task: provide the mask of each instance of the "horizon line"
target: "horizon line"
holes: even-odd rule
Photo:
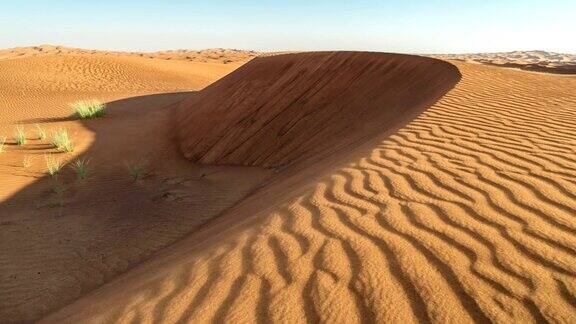
[[[541,49],[519,49],[513,50],[491,51],[481,52],[483,51],[457,52],[419,52],[397,51],[399,52],[381,50],[365,49],[293,49],[271,50],[264,50],[243,48],[223,47],[185,48],[168,48],[152,50],[124,49],[113,49],[80,47],[71,45],[44,43],[36,45],[18,45],[10,47],[6,47],[0,48],[0,50],[7,50],[21,48],[30,48],[47,46],[81,50],[87,50],[107,52],[130,53],[153,53],[171,51],[195,51],[218,50],[228,50],[249,52],[270,54],[271,53],[298,52],[337,52],[342,51],[365,52],[393,53],[404,54],[429,55],[461,55],[484,54],[513,53],[514,52],[540,52],[576,55],[576,53],[563,52]]]

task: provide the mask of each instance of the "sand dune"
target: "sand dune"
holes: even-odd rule
[[[0,76],[0,105],[5,108],[0,118],[0,123],[6,124],[17,121],[45,117],[63,117],[71,115],[69,104],[78,98],[95,97],[105,100],[109,100],[121,97],[125,94],[184,91],[199,89],[236,68],[238,64],[229,65],[178,61],[158,61],[153,59],[125,56],[114,56],[99,54],[84,55],[72,54],[59,55],[48,54],[3,61],[0,61],[0,68],[3,72]]]
[[[459,72],[451,65],[440,61],[410,56],[376,53],[360,53],[348,52],[326,53],[319,52],[271,56],[255,59],[200,93],[181,103],[177,113],[177,136],[181,150],[187,158],[206,164],[254,165],[266,167],[277,167],[329,155],[383,133],[401,120],[409,120],[447,91],[459,78]]]
[[[431,55],[431,57],[481,63],[502,67],[514,68],[531,71],[561,74],[576,74],[576,54],[565,54],[542,51],[515,51],[513,52],[489,53],[459,54]]]
[[[57,55],[91,55],[96,54],[110,56],[133,56],[166,60],[181,60],[193,62],[214,63],[243,63],[257,56],[259,52],[229,49],[215,49],[193,50],[181,49],[183,50],[173,50],[150,52],[131,52],[92,50],[50,45],[42,45],[38,46],[20,47],[0,50],[0,61],[4,60],[34,56]]]
[[[45,323],[128,322],[372,322],[505,322],[549,322],[568,323],[576,321],[576,226],[573,219],[576,214],[576,79],[537,74],[454,61],[462,76],[461,81],[436,103],[391,135],[385,129],[361,145],[341,150],[305,168],[290,167],[281,172],[277,178],[192,235],[92,293],[43,319]],[[217,153],[212,161],[263,163],[282,159],[251,159],[248,150],[233,160]],[[237,109],[254,109],[250,103],[237,103]],[[248,113],[255,125],[263,114]],[[191,130],[180,130],[194,141],[197,137]],[[382,77],[399,71],[390,68]],[[223,121],[232,126],[236,117]],[[246,66],[239,74],[257,67]],[[341,70],[351,61],[343,59]],[[225,133],[218,129],[210,137]],[[195,149],[184,145],[185,153]],[[205,92],[219,88],[217,83]],[[236,138],[225,139],[225,146]]]

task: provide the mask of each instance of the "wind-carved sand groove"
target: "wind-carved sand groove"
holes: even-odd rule
[[[169,323],[194,322],[394,322],[398,323],[537,322],[575,323],[576,317],[576,79],[534,74],[455,62],[462,74],[462,81],[443,98],[403,128],[366,149],[347,152],[348,162],[301,183],[301,187],[271,184],[207,228],[170,249],[160,256],[89,296],[44,319],[48,322],[164,321]],[[274,203],[264,205],[260,200],[272,197]],[[292,191],[280,195],[273,191]]]

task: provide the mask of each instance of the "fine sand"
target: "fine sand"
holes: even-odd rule
[[[317,322],[452,323],[485,322],[576,322],[576,78],[514,70],[457,61],[448,62],[413,56],[375,53],[327,52],[259,57],[243,65],[164,60],[127,55],[77,54],[43,55],[0,61],[0,80],[3,134],[10,136],[14,123],[42,123],[48,128],[67,127],[77,134],[79,151],[62,157],[69,161],[77,155],[90,156],[95,169],[93,177],[79,183],[70,172],[61,177],[67,189],[64,195],[55,194],[41,164],[27,171],[18,165],[24,155],[51,150],[45,142],[33,140],[25,147],[10,145],[0,156],[0,318],[2,322],[89,323]],[[104,119],[81,122],[70,119],[66,103],[89,96],[111,102],[109,114]],[[128,179],[121,161],[145,156],[152,174],[136,183]]]

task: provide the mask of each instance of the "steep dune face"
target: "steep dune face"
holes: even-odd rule
[[[254,165],[269,167],[277,167],[312,158],[317,159],[370,138],[423,110],[452,87],[459,78],[459,74],[454,66],[445,62],[426,58],[397,54],[346,52],[319,52],[282,55],[254,59],[233,73],[180,104],[178,111],[177,136],[181,150],[186,157],[195,161],[208,164]]]
[[[167,250],[163,254],[89,296],[46,318],[46,323],[159,321],[170,323],[193,322],[340,322],[449,323],[494,322],[509,323],[546,322],[575,323],[576,265],[576,117],[576,79],[534,74],[473,64],[456,63],[463,75],[462,81],[443,98],[393,135],[382,139],[361,155],[353,151],[347,165],[336,169],[326,169],[320,179],[296,190],[297,194],[287,199],[263,200],[269,192],[287,190],[281,186],[266,187],[246,202],[222,216],[218,222]]]

